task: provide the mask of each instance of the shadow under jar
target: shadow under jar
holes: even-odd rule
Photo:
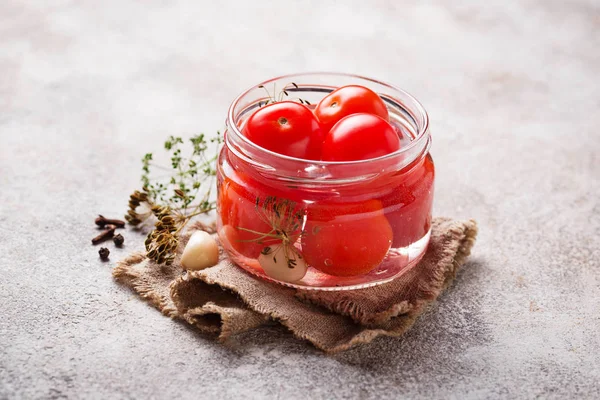
[[[218,182],[217,223],[219,238],[230,257],[238,266],[259,277],[296,288],[320,290],[345,290],[365,288],[390,281],[413,267],[422,257],[429,243],[434,183],[434,166],[429,151],[431,142],[427,114],[419,102],[406,92],[383,83],[360,76],[331,73],[308,73],[280,77],[262,83],[241,94],[230,106],[224,145],[219,155],[217,174]],[[291,98],[299,98],[315,105],[331,91],[349,84],[365,86],[379,94],[388,108],[390,120],[401,140],[401,150],[375,159],[345,162],[329,162],[297,159],[272,152],[250,142],[241,132],[244,123],[268,98],[263,86],[276,97],[283,88]],[[287,268],[299,272],[291,279],[277,279],[278,274],[263,270],[261,263],[266,257],[274,258],[276,268]],[[304,264],[308,267],[300,280]]]

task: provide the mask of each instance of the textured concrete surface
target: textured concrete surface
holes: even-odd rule
[[[0,398],[427,398],[600,398],[600,146],[600,4],[596,1],[574,0],[423,2],[393,1],[212,2],[118,1],[1,1],[0,11]],[[130,192],[138,183],[140,157],[145,151],[158,150],[165,135],[215,131],[222,127],[228,103],[245,87],[277,74],[309,70],[335,70],[360,73],[395,83],[419,97],[431,114],[434,139],[433,154],[437,165],[436,214],[479,220],[481,232],[472,260],[452,287],[403,339],[382,339],[335,357],[326,356],[274,327],[249,333],[223,347],[160,315],[111,279],[113,261],[142,245],[142,238],[128,231],[126,249],[112,252],[110,263],[101,263],[89,240],[96,233],[92,221],[96,214],[122,215]]]

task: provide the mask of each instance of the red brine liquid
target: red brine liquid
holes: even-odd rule
[[[434,183],[434,165],[431,157],[427,152],[402,169],[367,180],[341,186],[321,185],[318,189],[296,186],[269,179],[227,150],[223,148],[218,179],[218,207],[220,232],[225,246],[241,257],[239,261],[260,268],[250,260],[257,259],[265,247],[271,244],[268,237],[263,237],[276,229],[265,216],[262,207],[266,199],[273,198],[293,204],[292,211],[303,215],[296,232],[287,233],[298,236],[293,243],[304,256],[309,266],[332,276],[354,276],[367,274],[383,262],[389,254],[402,255],[413,245],[426,238],[430,230]],[[410,144],[410,138],[399,129],[403,144]]]

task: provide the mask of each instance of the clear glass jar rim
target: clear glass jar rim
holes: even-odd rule
[[[265,81],[250,87],[235,98],[229,108],[226,122],[228,134],[233,134],[246,145],[253,149],[276,159],[285,160],[296,163],[303,163],[314,166],[359,166],[375,162],[389,160],[409,152],[423,141],[428,139],[429,135],[429,118],[425,109],[419,101],[409,93],[390,84],[370,78],[355,74],[331,72],[308,72],[304,73],[297,73],[279,76]],[[372,82],[376,84],[384,86],[396,92],[400,93],[411,101],[413,106],[417,109],[420,115],[411,115],[417,123],[417,134],[410,144],[392,153],[376,158],[363,160],[349,161],[329,161],[311,160],[292,157],[274,152],[259,146],[252,142],[244,136],[237,125],[235,118],[235,110],[239,102],[251,91],[260,85],[266,85],[274,81],[285,79],[290,79],[300,76],[312,76],[327,76],[353,78]]]

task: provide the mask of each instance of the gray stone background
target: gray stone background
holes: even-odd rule
[[[600,394],[600,158],[600,2],[580,0],[466,1],[156,1],[2,1],[0,12],[0,398],[450,398],[598,398]],[[342,354],[329,357],[274,327],[248,333],[222,346],[163,316],[111,280],[113,262],[142,245],[143,237],[127,231],[125,249],[112,251],[110,263],[102,263],[88,240],[97,233],[92,222],[96,214],[123,215],[129,193],[138,186],[141,154],[158,150],[167,134],[211,133],[222,128],[228,104],[241,90],[264,79],[289,72],[327,70],[360,73],[402,86],[421,100],[430,113],[434,138],[433,153],[437,168],[435,214],[479,220],[480,234],[473,256],[454,284],[402,339],[384,338]]]

